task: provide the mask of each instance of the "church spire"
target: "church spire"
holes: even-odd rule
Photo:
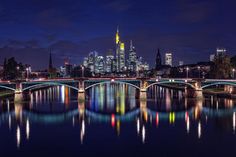
[[[160,55],[160,50],[159,48],[156,56],[156,70],[157,70],[161,67],[162,63],[161,54]]]
[[[52,61],[52,57],[51,48],[50,50],[49,63],[49,70],[50,72],[53,68]]]

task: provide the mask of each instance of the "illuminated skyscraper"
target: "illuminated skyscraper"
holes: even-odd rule
[[[115,71],[119,72],[120,70],[120,63],[119,65],[120,61],[120,42],[119,37],[120,39],[119,34],[119,29],[117,26],[116,39],[116,66],[117,70]]]
[[[166,53],[165,56],[165,65],[169,65],[172,66],[172,53]]]
[[[125,69],[125,44],[124,43],[120,43],[120,70],[118,71],[124,71]]]
[[[124,70],[125,66],[125,47],[124,43],[123,43],[120,41],[119,30],[117,27],[116,38],[116,66],[117,72],[122,72]]]
[[[112,54],[112,50],[109,50],[109,51],[106,57],[106,70],[104,70],[108,73],[111,73],[113,70],[112,64],[114,59],[114,55]]]
[[[130,44],[129,58],[128,61],[128,68],[129,70],[134,72],[135,70],[136,72],[136,67],[137,57],[136,53],[135,48],[133,45],[132,41],[131,39]]]
[[[97,52],[95,50],[94,52],[90,52],[88,58],[88,62],[87,60],[88,64],[88,68],[89,68],[91,72],[95,72],[95,61],[97,56]]]
[[[104,58],[103,56],[96,56],[95,61],[95,72],[96,74],[100,74],[104,73],[104,69],[105,65]]]
[[[210,57],[210,61],[213,62],[215,58],[215,54],[211,54]]]

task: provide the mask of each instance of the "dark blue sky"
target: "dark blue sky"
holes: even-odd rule
[[[232,0],[155,0],[55,0],[0,0],[0,62],[6,57],[16,56],[17,60],[33,65],[33,69],[46,68],[48,65],[48,60],[49,56],[48,47],[53,47],[53,59],[55,67],[62,64],[65,57],[70,57],[72,63],[80,64],[82,60],[90,51],[97,50],[100,54],[105,55],[108,49],[115,47],[114,42],[114,38],[117,25],[119,25],[121,38],[126,44],[126,49],[128,49],[129,40],[132,39],[137,51],[138,55],[143,56],[152,66],[154,63],[154,57],[159,47],[163,56],[166,51],[174,53],[173,54],[175,64],[180,60],[189,63],[200,61],[209,61],[209,54],[215,52],[216,47],[225,47],[230,55],[236,54],[236,19],[236,2]]]

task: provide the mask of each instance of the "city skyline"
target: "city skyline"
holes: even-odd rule
[[[47,68],[48,60],[49,53],[48,48],[53,48],[53,55],[54,65],[59,68],[65,58],[70,58],[72,63],[81,64],[84,57],[91,51],[95,50],[105,56],[108,49],[114,49],[113,45],[114,41],[114,34],[117,24],[122,32],[122,41],[126,44],[124,49],[129,50],[128,42],[132,39],[135,44],[137,53],[145,58],[152,68],[155,64],[154,57],[159,47],[163,55],[167,52],[173,52],[173,64],[177,66],[179,61],[183,61],[186,64],[209,60],[209,55],[215,52],[216,47],[226,47],[228,55],[233,55],[235,51],[234,43],[236,39],[234,37],[236,24],[233,18],[235,11],[233,7],[234,1],[228,1],[226,2],[196,1],[164,2],[151,0],[146,3],[126,1],[104,1],[98,2],[94,1],[84,2],[71,0],[71,1],[62,2],[46,1],[48,2],[34,1],[34,2],[25,0],[23,4],[16,0],[14,4],[4,1],[1,2],[2,9],[1,12],[4,17],[1,22],[0,29],[2,35],[0,39],[1,43],[0,50],[2,63],[5,57],[9,58],[14,56],[18,61],[32,65],[34,70]],[[38,58],[32,62],[31,58]],[[171,9],[171,13],[166,11]],[[102,23],[100,19],[104,19]]]

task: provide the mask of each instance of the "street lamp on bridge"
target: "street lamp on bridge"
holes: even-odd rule
[[[196,67],[198,68],[198,78],[200,78],[200,73],[201,67],[200,66]]]
[[[83,79],[84,75],[84,66],[83,65],[81,66],[82,72],[81,76]]]
[[[233,74],[232,77],[234,80],[235,76],[235,68],[233,68],[232,70]]]
[[[186,78],[188,78],[189,68],[190,67],[186,67]]]

